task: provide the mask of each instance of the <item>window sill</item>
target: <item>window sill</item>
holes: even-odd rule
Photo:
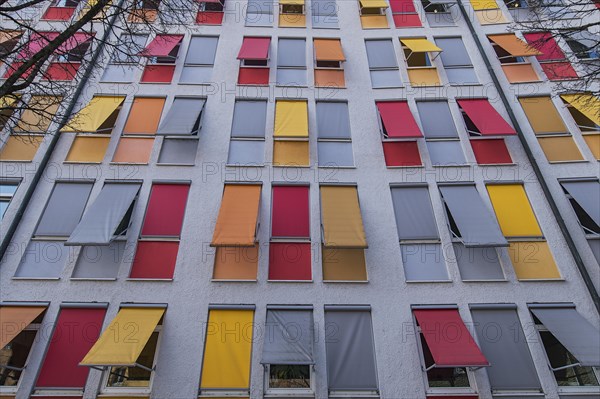
[[[266,165],[262,164],[225,164],[226,167],[237,167],[235,168],[243,167],[248,168],[246,167],[253,168],[262,168]]]
[[[566,281],[564,278],[560,277],[561,278],[557,278],[551,279],[547,278],[533,279],[535,278],[529,279],[518,279],[517,277],[517,281],[526,283],[531,282],[551,282],[549,283],[556,282],[562,282]]]
[[[461,279],[462,282],[467,283],[505,283],[509,281],[506,279],[477,279],[467,280]]]
[[[159,166],[178,166],[191,167],[195,166],[195,163],[183,163],[179,164],[169,163],[161,163],[157,162],[156,165]]]
[[[389,169],[404,169],[419,168],[421,169],[426,167],[423,165],[416,165],[398,166],[387,166],[386,164],[386,168]]]
[[[476,164],[479,166],[490,167],[504,166],[505,167],[513,166],[517,166],[517,164],[513,162],[513,163],[480,163]]]
[[[453,283],[453,281],[451,280],[406,280],[405,279],[406,283],[413,284],[436,283]]]
[[[351,284],[365,284],[369,283],[369,280],[323,280],[323,283],[332,284],[340,284],[338,283],[346,284],[350,283]]]
[[[59,277],[20,277],[14,276],[10,279],[14,280],[29,281],[58,281],[62,279]]]
[[[548,161],[549,164],[571,164],[569,163],[576,164],[587,163],[588,161],[584,159],[582,160],[574,160],[556,161]]]
[[[102,278],[84,277],[72,277],[68,280],[73,281],[117,281],[117,278]]]
[[[257,283],[258,279],[215,279],[211,278],[210,282],[219,283]]]
[[[348,170],[356,169],[356,166],[347,166],[329,165],[321,165],[317,164],[317,167],[321,169],[350,169]]]
[[[138,282],[171,282],[175,279],[171,278],[131,278],[129,277],[125,280],[127,281]]]
[[[309,280],[276,280],[268,279],[267,282],[270,283],[314,283],[314,281],[313,279]]]
[[[78,165],[99,165],[103,163],[102,161],[97,162],[93,162],[75,161],[65,161],[67,160],[63,161],[63,164]]]

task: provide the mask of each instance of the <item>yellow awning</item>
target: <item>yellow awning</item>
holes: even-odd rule
[[[588,93],[582,93],[580,94],[571,94],[561,95],[562,99],[570,104],[597,125],[600,125],[600,99]]]
[[[530,46],[525,42],[513,34],[500,34],[498,35],[488,35],[488,38],[498,45],[510,54],[515,57],[522,56],[533,56],[541,54],[538,50]]]
[[[4,97],[0,97],[0,108],[6,108],[10,107],[15,103],[17,98],[13,96],[2,96]]]
[[[499,8],[495,0],[470,0],[472,6],[474,10],[484,10],[497,9]]]
[[[8,344],[38,317],[41,313],[45,311],[47,307],[41,306],[2,306],[0,309],[0,350]]]
[[[418,38],[414,39],[401,39],[401,42],[413,52],[421,53],[428,52],[440,52],[443,50],[437,46],[433,43],[426,39],[422,38]]]
[[[210,309],[209,314],[206,333],[204,355],[200,388],[205,389],[248,389],[249,385],[253,332],[252,326],[254,315],[254,311],[250,309]]]
[[[306,101],[294,101],[280,100],[276,102],[274,137],[308,137],[308,110]]]
[[[360,0],[360,4],[362,8],[388,8],[388,3],[384,0]]]
[[[131,308],[122,308],[81,362],[80,365],[89,366],[135,366],[138,358],[159,322],[165,312],[165,308]],[[134,339],[132,339],[132,326],[135,326],[135,332]]]
[[[499,185],[488,185],[487,188],[495,213],[503,234],[507,237],[541,237],[542,233],[523,186],[519,184],[503,184]]]
[[[349,248],[367,248],[367,242],[362,220],[357,190],[356,187],[346,186],[323,186],[320,188],[321,198],[321,207],[323,231],[324,236],[323,238],[325,247]]]
[[[304,5],[306,1],[302,0],[279,0],[279,4],[282,5]]]
[[[123,102],[126,97],[118,96],[98,96],[92,98],[88,105],[79,111],[62,130],[66,132],[96,132],[118,108]]]
[[[256,232],[260,203],[261,189],[261,185],[239,184],[226,184],[224,190],[220,209],[216,224],[211,245],[214,246],[254,246],[256,242]]]

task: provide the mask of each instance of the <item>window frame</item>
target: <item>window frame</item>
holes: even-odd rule
[[[14,192],[9,194],[0,193],[0,202],[6,203],[6,211],[7,211],[11,203],[19,188],[21,182],[20,178],[19,180],[4,179],[0,179],[0,186],[14,186],[15,188]],[[0,216],[0,220],[2,220],[4,216],[3,212]]]
[[[305,37],[288,37],[284,36],[282,37],[278,37],[277,44],[277,57],[278,55],[276,70],[276,83],[275,81],[277,87],[308,87],[308,80],[307,76],[308,70],[308,64],[306,55],[307,45],[307,41]],[[280,48],[282,47],[282,41],[302,41],[304,49],[304,66],[280,66],[279,63]],[[279,82],[278,76],[280,68],[282,70],[303,71],[305,80],[302,84],[290,84],[286,82]],[[299,14],[280,14],[283,15],[301,15]]]
[[[394,39],[390,38],[364,38],[365,48],[367,52],[367,62],[369,70],[372,89],[378,89],[401,88],[406,86],[403,83],[397,56],[396,51],[394,48]],[[372,67],[368,59],[368,42],[375,42],[378,41],[389,41],[393,50],[393,57],[396,65],[392,67]],[[373,83],[372,72],[383,72],[385,71],[395,71],[398,79],[398,85],[389,85],[373,87]]]
[[[347,113],[350,130],[348,132],[348,137],[336,138],[325,138],[321,137],[317,123],[317,162],[318,168],[323,168],[325,169],[330,168],[341,169],[356,169],[354,147],[352,139],[350,117],[349,104],[347,100],[329,100],[326,99],[322,100],[315,100],[315,114],[317,114],[317,121],[318,119],[317,103],[338,103],[345,104]],[[343,143],[351,145],[352,165],[335,165],[321,164],[318,158],[319,143]]]
[[[235,98],[230,131],[227,159],[225,164],[229,167],[264,167],[265,163],[266,130],[266,123],[268,115],[269,99],[257,98],[248,99],[244,97]],[[261,137],[238,136],[234,136],[233,127],[235,116],[235,104],[239,102],[260,102],[265,103],[265,130]],[[230,163],[229,159],[231,152],[231,144],[233,141],[240,142],[263,142],[263,153],[262,162],[255,164]]]
[[[40,329],[42,329],[43,323],[47,309],[45,309],[38,318],[41,316],[41,323],[33,323],[33,322],[23,329],[19,334],[25,331],[35,331],[35,335],[32,344],[29,348],[29,350],[22,369],[18,380],[15,386],[0,385],[0,394],[15,395],[20,388],[23,381],[23,374],[27,372],[29,363],[31,359],[32,354],[32,350],[38,341],[40,337],[38,337]],[[0,366],[0,369],[4,369],[5,367]],[[6,303],[6,305],[10,306],[10,303]],[[19,336],[17,335],[15,339]]]
[[[306,365],[309,369],[310,388],[271,388],[269,384],[270,374],[270,370],[271,364],[263,364],[264,376],[264,391],[265,397],[272,396],[278,397],[281,396],[300,396],[305,395],[309,396],[314,397],[315,393],[315,365]],[[294,366],[294,364],[290,364],[290,366]]]

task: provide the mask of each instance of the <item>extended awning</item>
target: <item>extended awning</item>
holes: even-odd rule
[[[346,186],[321,186],[320,190],[321,198],[321,206],[323,237],[324,247],[337,248],[367,248],[367,242],[361,214],[358,195],[356,187]]]
[[[462,99],[457,101],[459,105],[476,127],[481,135],[487,136],[504,135],[515,135],[516,132],[486,99]]]
[[[490,210],[485,206],[475,186],[469,185],[444,185],[439,187],[440,191],[449,210],[459,230],[461,235],[460,239],[466,247],[485,247],[508,246],[508,243]]]
[[[270,37],[244,37],[242,45],[237,57],[237,59],[244,60],[267,60],[269,55],[269,50],[271,39]]]
[[[58,32],[38,32],[31,34],[27,43],[24,47],[19,53],[17,57],[19,59],[29,58],[38,52],[47,45],[51,41],[55,39],[59,34]]]
[[[435,363],[432,367],[477,367],[488,366],[489,363],[475,342],[459,314],[458,309],[413,309],[413,313],[418,323],[422,334],[433,357]]]
[[[377,102],[376,105],[380,115],[386,134],[388,138],[414,138],[423,137],[422,133],[413,116],[406,101],[392,101],[390,102]]]
[[[106,121],[114,114],[124,101],[125,97],[123,96],[98,96],[92,98],[88,105],[81,109],[62,130],[66,132],[97,132]]]
[[[261,364],[277,364],[281,365],[300,364],[314,364],[313,349],[314,335],[313,312],[311,307],[301,308],[278,308],[276,307],[267,309],[267,315],[265,329],[266,333],[264,343]]]
[[[166,309],[163,307],[151,308],[153,307],[129,307],[120,309],[116,316],[105,330],[81,362],[80,365],[85,366],[107,367],[112,366],[138,366],[137,361],[141,353],[161,319]],[[134,339],[131,338],[132,326],[135,326],[135,334]]]
[[[360,4],[361,8],[388,8],[388,3],[384,0],[360,0]]]
[[[20,31],[15,31],[9,30],[11,31],[0,31],[0,44],[3,44],[19,37],[24,33]]]
[[[400,39],[403,44],[413,52],[419,53],[432,52],[440,52],[443,50],[437,46],[429,40],[422,38],[416,38],[414,39]]]
[[[584,210],[593,221],[600,227],[600,183],[596,180],[592,181],[566,181],[560,182],[565,189]]]
[[[167,114],[159,126],[156,134],[167,135],[190,135],[197,134],[200,128],[201,116],[206,102],[205,98],[176,97]]]
[[[147,57],[168,57],[173,50],[182,40],[184,36],[182,35],[157,35],[146,47],[146,48],[141,51],[139,55]]]
[[[239,184],[226,184],[224,189],[222,201],[211,244],[213,246],[254,246],[256,241],[256,236],[258,225],[258,216],[260,205],[261,189],[261,185]]]
[[[306,101],[280,101],[276,101],[275,118],[274,137],[289,137],[308,138],[308,109]]]
[[[571,105],[580,112],[597,125],[600,125],[600,99],[588,93],[583,94],[571,94],[561,95],[562,99]]]
[[[315,57],[317,61],[327,61],[342,62],[346,60],[342,48],[340,39],[315,39],[314,42],[315,53]]]
[[[0,108],[9,108],[14,105],[17,99],[17,97],[13,95],[7,96],[9,95],[1,97],[0,98]]]
[[[41,314],[46,310],[46,306],[0,306],[0,350],[8,344],[28,326]]]
[[[515,57],[524,56],[536,56],[542,53],[532,47],[522,40],[518,38],[515,34],[500,34],[498,35],[488,35],[488,38],[510,54]]]
[[[569,352],[575,357],[581,366],[590,366],[595,367],[600,366],[600,331],[591,324],[576,310],[574,305],[568,305],[558,306],[550,304],[531,304],[530,310]]]
[[[58,53],[66,53],[87,42],[92,39],[94,35],[92,34],[79,32],[69,37],[57,50]]]
[[[97,198],[89,208],[64,245],[107,245],[117,236],[127,231],[131,214],[130,209],[132,207],[141,185],[137,184],[107,183],[102,189]]]

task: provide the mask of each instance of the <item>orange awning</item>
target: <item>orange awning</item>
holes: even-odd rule
[[[256,234],[261,191],[261,185],[239,184],[226,184],[224,189],[222,201],[211,244],[213,246],[255,246]]]
[[[46,306],[2,306],[0,309],[0,349],[5,347],[9,343],[30,324],[43,312],[46,310]]]

